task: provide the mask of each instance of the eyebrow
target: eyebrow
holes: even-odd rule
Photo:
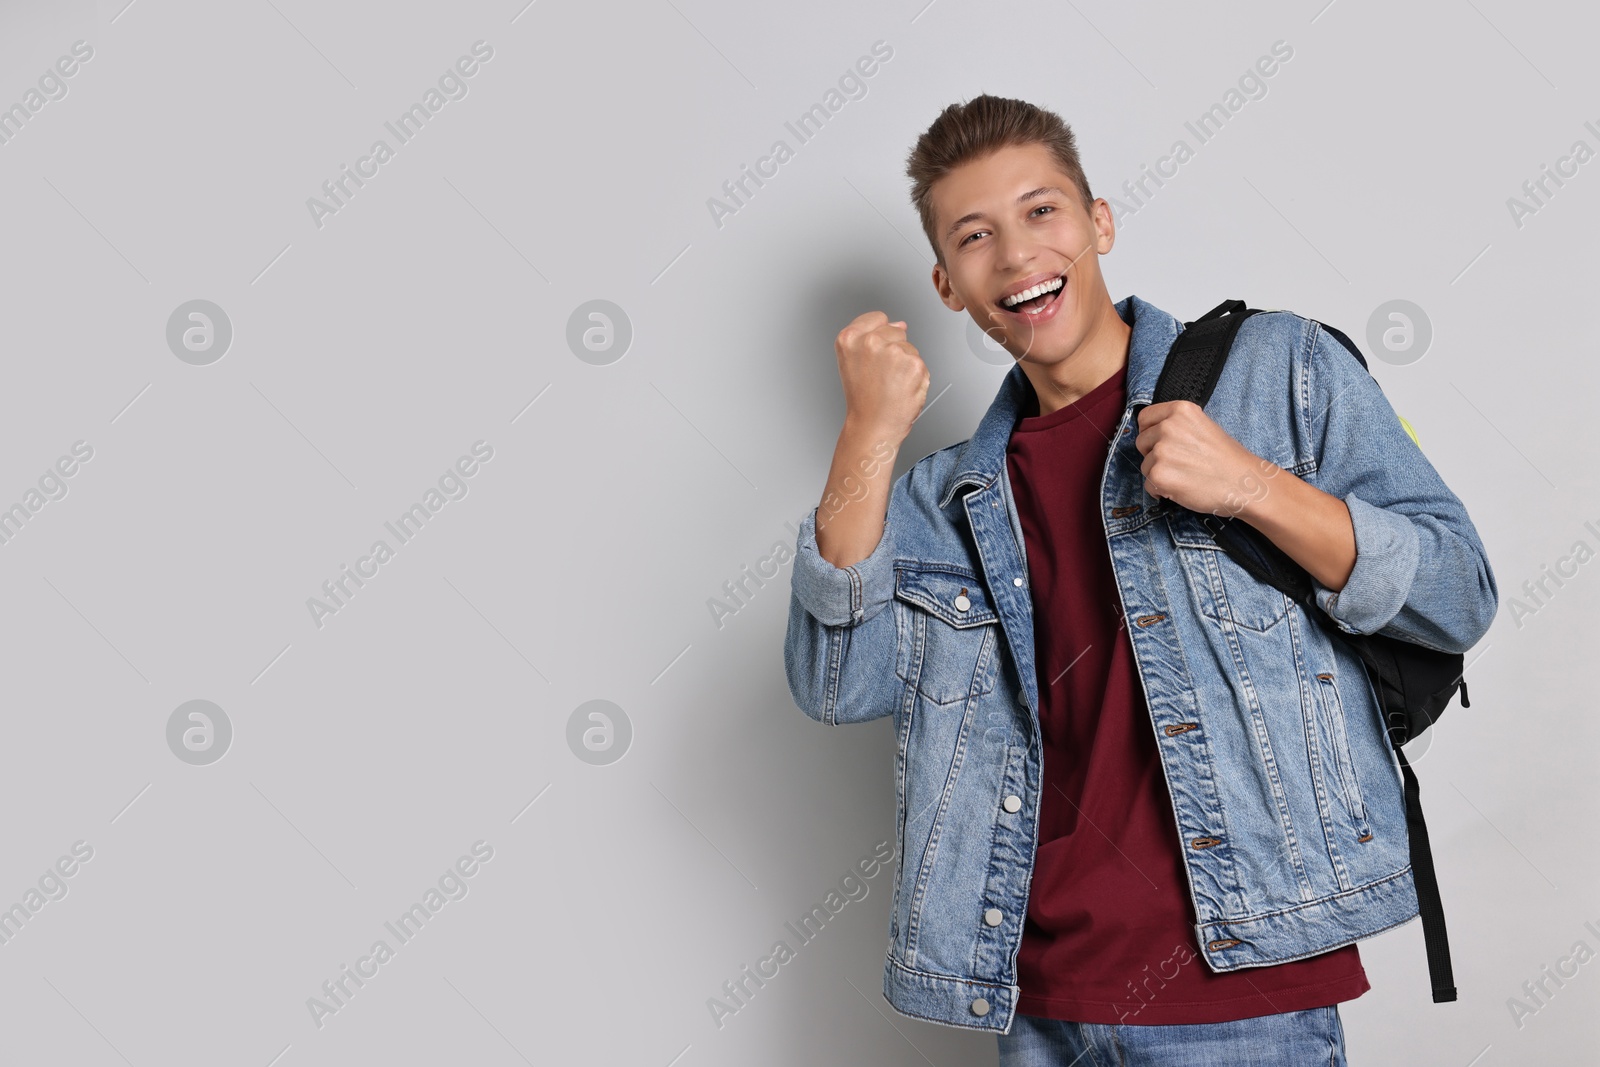
[[[1044,186],[1018,196],[1016,203],[1020,205],[1030,200],[1052,193],[1062,196],[1067,195],[1059,186]],[[983,212],[972,212],[955,221],[947,230],[944,236],[946,240],[953,236],[958,229],[970,222],[986,218]]]

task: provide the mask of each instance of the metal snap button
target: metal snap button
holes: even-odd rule
[[[1021,577],[1014,577],[1014,585],[1018,587],[1023,586],[1024,582]]]
[[[957,595],[954,601],[954,604],[957,610],[963,612],[967,611],[971,605],[970,599],[963,593]]]
[[[984,920],[986,924],[992,927],[997,926],[1003,921],[1003,914],[999,908],[988,908],[984,914]]]
[[[971,1005],[971,1009],[974,1014],[978,1016],[986,1016],[991,1008],[988,1002],[985,998],[980,997],[973,1000]]]
[[[1012,813],[1019,811],[1022,806],[1022,802],[1021,798],[1015,795],[1008,795],[1003,802],[1003,807],[1007,812]]]

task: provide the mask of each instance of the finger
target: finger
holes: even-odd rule
[[[859,332],[865,333],[884,324],[887,320],[887,315],[879,309],[863,313],[855,318],[850,325],[857,328]]]
[[[1162,495],[1150,480],[1150,470],[1151,462],[1147,457],[1140,467],[1141,475],[1144,481],[1144,489],[1147,494],[1158,500],[1163,499]]]

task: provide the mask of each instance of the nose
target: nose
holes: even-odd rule
[[[1024,229],[1013,229],[996,233],[994,237],[996,244],[996,255],[998,262],[1010,268],[1015,272],[1031,264],[1037,256],[1037,244],[1033,236]]]

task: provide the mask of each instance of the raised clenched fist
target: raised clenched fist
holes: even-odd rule
[[[835,345],[840,377],[846,401],[846,420],[890,439],[897,445],[909,434],[912,423],[922,410],[930,382],[930,374],[917,349],[907,340],[905,321],[890,322],[883,311],[869,311],[857,317],[838,334]]]

